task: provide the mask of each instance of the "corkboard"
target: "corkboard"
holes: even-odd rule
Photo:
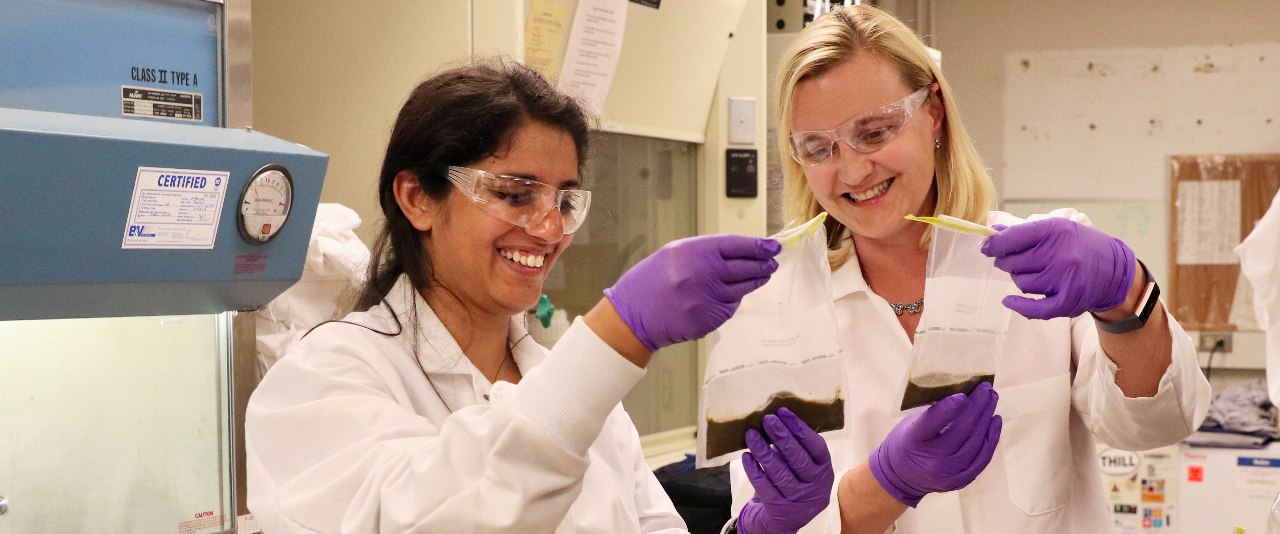
[[[1236,330],[1229,320],[1240,274],[1238,259],[1231,251],[1249,233],[1268,208],[1280,185],[1280,154],[1173,156],[1171,160],[1172,185],[1170,237],[1170,273],[1166,301],[1174,315],[1185,328],[1195,330]]]

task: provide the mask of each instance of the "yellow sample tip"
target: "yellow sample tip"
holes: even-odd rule
[[[958,218],[945,215],[937,217],[925,217],[909,214],[904,217],[913,221],[922,222],[957,232],[964,233],[987,236],[995,235],[997,232],[995,230],[983,225]]]

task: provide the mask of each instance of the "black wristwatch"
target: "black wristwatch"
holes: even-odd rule
[[[1154,310],[1159,300],[1160,288],[1149,272],[1144,263],[1138,260],[1148,285],[1139,301],[1138,311],[1137,315],[1131,315],[1119,321],[1107,321],[1090,312],[1098,329],[1111,334],[1124,334],[1143,327]]]

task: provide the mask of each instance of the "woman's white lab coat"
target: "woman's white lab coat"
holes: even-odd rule
[[[475,369],[426,303],[403,276],[386,298],[406,332],[400,335],[383,335],[401,331],[385,305],[319,327],[291,347],[288,355],[272,368],[249,401],[246,428],[249,507],[266,534],[303,532],[384,533],[435,532],[685,532],[685,525],[644,461],[636,430],[619,401],[645,373],[614,352],[579,320],[550,351],[536,344],[517,320],[512,322],[509,341],[523,378],[519,385],[501,382],[493,386]],[[417,337],[413,335],[410,303],[416,303]]]
[[[995,387],[1000,397],[997,409],[1004,422],[1001,439],[992,462],[970,486],[956,492],[927,495],[916,509],[909,509],[896,523],[897,534],[995,533],[1012,532],[1099,534],[1112,531],[1094,443],[1095,439],[1124,450],[1144,450],[1175,443],[1195,430],[1205,416],[1212,391],[1198,367],[1192,342],[1177,322],[1167,315],[1173,343],[1172,360],[1153,398],[1126,398],[1114,382],[1116,365],[1103,353],[1093,321],[1088,314],[1073,319],[1029,320],[1014,313],[1003,353],[997,357]],[[839,332],[850,390],[846,405],[846,435],[828,439],[838,477],[864,461],[900,419],[894,417],[912,346],[886,301],[868,289],[855,256],[832,275]],[[834,504],[800,533],[839,533],[839,515]],[[734,515],[751,496],[751,488],[737,463],[733,464]],[[1003,212],[991,212],[988,224],[1014,224],[1022,221]],[[1052,213],[1087,223],[1088,219],[1070,209]]]
[[[1273,404],[1280,404],[1280,191],[1272,200],[1268,209],[1249,234],[1234,250],[1240,258],[1240,268],[1252,287],[1254,312],[1259,325],[1265,332],[1265,365],[1269,396]]]

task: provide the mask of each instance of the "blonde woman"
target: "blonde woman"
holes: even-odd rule
[[[1199,370],[1189,337],[1159,301],[1155,281],[1123,242],[1088,226],[1088,218],[1070,209],[1025,221],[994,210],[995,190],[965,131],[950,87],[916,35],[888,14],[867,5],[834,10],[803,30],[781,60],[778,78],[779,132],[790,220],[804,220],[826,210],[834,294],[852,396],[846,400],[848,438],[828,441],[837,479],[832,505],[800,532],[990,533],[995,532],[1108,533],[1111,524],[1096,463],[1094,440],[1122,449],[1142,450],[1175,443],[1195,430],[1206,413],[1211,389]],[[947,214],[1001,229],[981,247],[1026,295],[1007,296],[1005,305],[1014,310],[994,383],[1001,399],[992,424],[978,429],[961,420],[921,430],[920,421],[898,421],[886,410],[904,373],[924,302],[928,234],[925,225],[903,219],[906,214]],[[975,432],[990,431],[996,425],[999,443],[989,464],[950,445]],[[735,471],[735,506],[747,501],[752,491],[741,471]],[[946,407],[938,403],[921,420]]]

